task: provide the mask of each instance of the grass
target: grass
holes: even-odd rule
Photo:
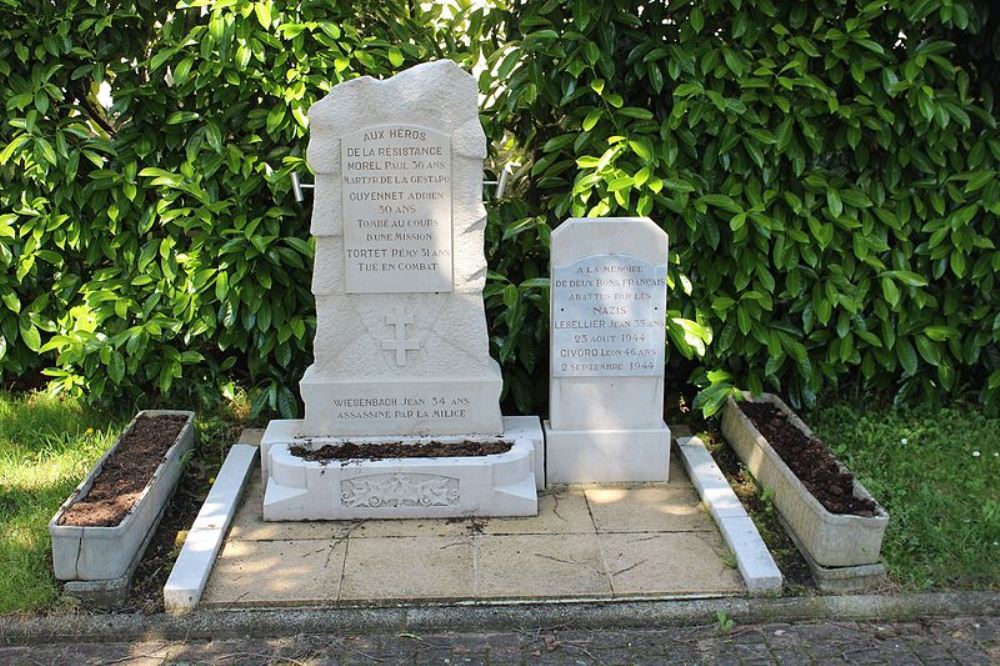
[[[882,551],[896,581],[905,589],[1000,589],[1000,419],[986,417],[975,407],[898,410],[860,409],[838,403],[815,410],[804,417],[892,515]],[[60,589],[52,577],[48,521],[105,450],[112,445],[128,418],[90,410],[77,402],[33,394],[12,395],[0,392],[0,572],[0,613],[49,611],[61,605]],[[175,537],[189,525],[245,415],[233,413],[198,421],[198,445],[160,531],[137,574],[139,593],[135,609],[156,609],[156,599],[175,552]],[[744,502],[748,503],[792,583],[808,575],[801,558],[779,526],[773,512],[719,438],[706,437],[717,459]]]
[[[59,506],[91,470],[95,462],[111,446],[132,415],[116,415],[89,409],[76,400],[56,398],[37,393],[16,395],[0,392],[0,572],[0,613],[49,611],[73,603],[64,599],[52,574],[51,545],[47,525]],[[201,505],[216,474],[246,415],[239,412],[196,418],[196,449],[186,462],[185,471],[163,519],[134,576],[132,599],[126,610],[156,611],[162,608],[160,592],[177,552],[178,533],[183,536]]]
[[[111,446],[124,424],[124,420],[89,410],[74,401],[65,401],[39,394],[29,394],[16,397],[0,392],[0,572],[0,613],[47,609],[57,604],[61,596],[51,573],[51,555],[47,524],[58,508],[106,449]]]
[[[908,589],[1000,589],[1000,418],[987,418],[974,406],[896,410],[890,409],[859,409],[842,404],[820,408],[805,417],[811,428],[824,440],[891,515],[882,551],[896,581]]]

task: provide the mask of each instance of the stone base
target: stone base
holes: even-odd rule
[[[801,542],[790,528],[787,522],[779,513],[779,520],[807,563],[818,589],[823,592],[834,594],[868,591],[882,587],[888,581],[888,567],[883,560],[874,563],[837,567],[828,567],[816,562],[803,547]]]
[[[513,442],[513,448],[506,453],[475,457],[451,457],[324,463],[297,458],[288,451],[291,444],[308,444],[315,447],[343,442],[343,438],[278,439],[276,431],[290,431],[299,424],[294,421],[275,421],[270,424],[262,442],[262,459],[268,459],[262,517],[268,521],[295,520],[331,520],[525,516],[537,515],[538,508],[535,471],[535,442],[523,434],[504,435]],[[433,438],[438,441],[460,441],[482,438],[477,436],[442,436]],[[366,438],[366,442],[420,440],[416,438]]]
[[[128,598],[131,586],[132,571],[129,574],[116,579],[88,581],[75,580],[66,582],[63,589],[65,595],[79,600],[89,606],[104,608],[114,608],[124,605]]]
[[[500,436],[503,428],[499,406],[502,381],[498,367],[480,375],[464,377],[406,377],[375,379],[345,376],[327,377],[314,366],[309,366],[300,383],[300,391],[305,407],[306,418],[300,422],[299,436],[415,436],[446,435],[456,433]]]
[[[668,479],[671,432],[665,425],[657,429],[605,430],[553,430],[549,422],[545,420],[546,458],[546,484],[557,484],[599,482],[662,482]]]
[[[503,424],[503,432],[505,437],[524,437],[532,442],[534,454],[534,471],[537,490],[544,490],[546,486],[545,461],[545,446],[544,433],[539,416],[504,416],[502,420]]]

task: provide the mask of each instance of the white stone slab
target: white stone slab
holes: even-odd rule
[[[668,480],[669,470],[670,431],[667,427],[646,429],[616,429],[554,430],[549,422],[545,420],[546,454],[546,481],[548,485],[557,484],[604,482],[647,482]]]
[[[664,317],[666,298],[666,264],[656,265],[628,255],[609,254],[584,257],[565,266],[553,266],[551,284],[552,302],[552,377],[604,376],[609,377],[663,376],[665,334]]]
[[[727,516],[742,518],[748,515],[729,483],[700,439],[692,437],[677,437],[679,450],[682,454],[682,460],[696,489],[716,522]]]
[[[545,446],[544,433],[541,420],[536,416],[503,416],[503,432],[505,437],[520,438],[525,438],[532,442],[534,454],[534,471],[537,490],[543,490],[546,485],[545,458]]]
[[[334,377],[313,365],[307,371],[300,383],[306,407],[307,420],[301,424],[300,436],[311,436],[318,432],[335,433],[339,436],[390,436],[405,432],[409,436],[443,435],[461,433],[473,435],[494,435],[503,431],[497,399],[503,382],[498,376],[464,377],[458,374],[449,376],[367,379],[363,376]]]
[[[550,326],[552,332],[550,398],[550,420],[546,422],[547,458],[548,483],[658,481],[667,479],[671,437],[663,419],[663,373],[668,235],[648,218],[575,218],[566,221],[552,233],[551,268],[552,296]]]
[[[236,444],[230,450],[186,538],[163,591],[165,608],[168,612],[179,613],[190,611],[198,604],[227,531],[238,506],[243,490],[258,455],[258,447],[245,444]]]
[[[449,135],[429,128],[406,124],[366,126],[341,138],[343,181],[342,189],[346,286],[347,293],[451,292],[452,280],[451,140]]]
[[[268,447],[268,477],[263,506],[264,520],[333,520],[517,516],[537,516],[537,496],[534,469],[534,444],[525,437],[504,437],[514,442],[510,451],[489,456],[392,459],[343,463],[310,461],[292,455],[289,449],[292,442],[271,443]],[[293,442],[319,447],[344,441],[330,438],[314,438]],[[462,437],[435,437],[436,441],[460,441],[476,438]],[[396,437],[394,441],[411,441],[416,439]]]
[[[726,542],[737,561],[737,565],[750,593],[755,596],[781,593],[783,577],[752,520],[747,513],[702,441],[696,437],[679,437],[677,441],[680,454],[688,474],[713,518],[716,522]]]

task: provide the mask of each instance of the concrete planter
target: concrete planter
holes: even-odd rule
[[[878,563],[881,544],[889,518],[888,513],[876,502],[876,516],[866,517],[831,513],[807,490],[730,396],[723,412],[722,425],[723,434],[761,485],[772,490],[774,504],[808,558],[825,567],[843,567]],[[787,415],[790,423],[812,437],[812,432],[779,397],[771,394],[763,394],[754,401],[771,403]],[[854,485],[854,497],[875,500],[855,478]],[[838,466],[847,470],[838,460]]]
[[[538,514],[535,446],[529,428],[518,432],[513,429],[502,437],[513,443],[508,452],[482,456],[408,458],[322,462],[306,460],[292,455],[290,445],[301,444],[317,449],[326,444],[342,444],[345,438],[319,437],[298,440],[290,436],[298,426],[298,421],[271,421],[262,439],[261,450],[266,485],[263,506],[263,517],[265,521],[337,520],[522,516],[533,516]],[[487,441],[495,436],[434,436],[436,442]],[[393,436],[350,441],[369,443],[400,441],[423,442],[428,438]]]
[[[180,476],[183,455],[194,446],[194,412],[165,410],[143,410],[136,416],[186,415],[187,421],[144,490],[135,506],[119,525],[112,527],[84,527],[58,524],[69,506],[87,494],[107,459],[119,448],[121,437],[97,463],[91,472],[64,503],[49,523],[55,578],[65,581],[119,581],[130,576],[158,522]],[[135,426],[134,418],[123,435]]]

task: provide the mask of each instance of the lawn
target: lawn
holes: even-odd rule
[[[986,417],[975,407],[901,410],[861,410],[840,404],[817,409],[805,418],[888,510],[892,516],[883,549],[895,580],[906,589],[1000,589],[1000,419]],[[60,605],[60,591],[52,577],[47,523],[62,502],[114,440],[126,422],[126,417],[94,411],[77,402],[34,394],[14,396],[0,392],[0,572],[0,613],[49,610]],[[199,449],[178,492],[180,511],[172,528],[175,532],[190,522],[238,428],[231,414],[225,418],[199,422]]]
[[[133,414],[116,414],[89,409],[77,400],[64,400],[37,393],[16,395],[0,392],[0,572],[0,613],[50,610],[62,603],[60,590],[51,573],[51,546],[46,525],[63,502],[115,440]],[[238,411],[221,411],[215,414],[198,414],[196,421],[196,445],[157,532],[135,574],[129,609],[160,610],[160,592],[177,552],[177,536],[190,526],[206,495],[227,452],[246,420],[246,405],[239,405]]]
[[[0,572],[0,613],[46,609],[56,604],[60,595],[51,573],[51,555],[47,524],[61,503],[82,479],[93,464],[112,443],[125,423],[123,419],[86,409],[76,402],[35,394],[16,396],[0,393]]]
[[[818,435],[827,442],[890,514],[890,522],[882,549],[896,581],[909,589],[1000,589],[1000,418],[987,418],[975,407],[861,410],[841,404],[818,409],[804,417]]]

